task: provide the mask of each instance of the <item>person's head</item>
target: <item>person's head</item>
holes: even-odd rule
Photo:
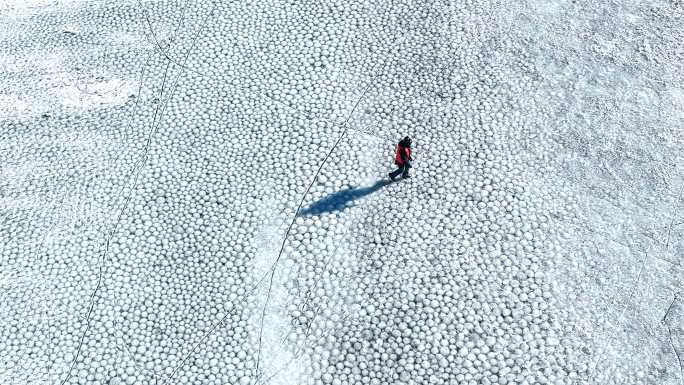
[[[411,138],[408,136],[406,136],[402,141],[406,147],[410,147],[411,145]]]

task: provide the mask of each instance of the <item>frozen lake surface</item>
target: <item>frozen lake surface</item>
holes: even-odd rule
[[[0,364],[0,384],[316,384],[628,384],[683,385],[684,376],[684,7],[680,1],[597,2],[593,1],[298,1],[124,0],[13,0],[0,2]],[[411,179],[390,183],[394,145],[406,135],[413,137],[415,160]]]

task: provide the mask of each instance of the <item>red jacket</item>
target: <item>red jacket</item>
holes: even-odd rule
[[[395,164],[400,166],[405,164],[404,163],[411,159],[411,151],[410,147],[405,147],[401,145],[397,145],[396,153],[395,158]]]

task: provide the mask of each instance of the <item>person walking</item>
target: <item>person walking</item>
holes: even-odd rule
[[[399,142],[396,148],[395,160],[395,164],[399,168],[389,174],[389,177],[393,182],[397,176],[401,173],[403,179],[410,178],[408,172],[411,167],[410,161],[412,161],[411,150],[411,138],[407,136]]]

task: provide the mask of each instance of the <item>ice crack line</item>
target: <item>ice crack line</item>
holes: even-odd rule
[[[684,385],[684,371],[681,358],[679,353],[676,348],[672,340],[672,332],[669,326],[666,321],[669,314],[680,293],[675,293],[675,294],[671,303],[661,321],[668,331],[668,339],[671,347],[677,359],[679,367],[680,375],[680,384]]]
[[[76,352],[65,377],[60,384],[63,385],[71,378],[71,374],[81,352],[86,335],[90,328],[92,312],[95,305],[97,293],[102,285],[104,275],[106,267],[106,258],[110,248],[111,241],[114,235],[117,231],[123,214],[129,205],[138,182],[140,174],[147,163],[149,150],[153,136],[159,128],[163,113],[175,90],[182,72],[177,75],[170,94],[164,103],[162,100],[167,81],[168,70],[172,61],[169,60],[165,69],[159,96],[160,102],[155,111],[152,122],[152,126],[145,144],[141,157],[134,167],[132,173],[134,177],[129,194],[120,210],[113,228],[107,238],[105,248],[98,262],[98,280],[95,288],[90,296],[88,312],[86,314],[86,324],[85,329],[80,337]],[[205,23],[199,28],[185,57],[183,65],[187,61],[199,35],[206,24],[206,19]],[[141,80],[141,84],[144,78],[144,71]],[[141,86],[138,91],[140,93]]]
[[[255,373],[259,371],[261,353],[263,341],[263,331],[265,315],[270,299],[276,267],[283,254],[285,245],[297,217],[303,205],[305,200],[311,189],[317,180],[319,175],[327,161],[346,135],[350,127],[349,122],[354,112],[369,90],[373,86],[376,79],[384,73],[381,71],[372,78],[354,105],[343,124],[344,129],[342,133],[333,145],[319,166],[311,182],[303,194],[295,212],[294,216],[287,229],[284,237],[277,257],[271,269],[269,280],[269,287],[265,303],[262,312],[259,334],[259,341]],[[405,35],[399,39],[403,40]]]
[[[275,272],[278,263],[282,256],[286,242],[294,224],[298,214],[303,206],[305,200],[310,191],[327,161],[332,154],[351,128],[349,122],[356,109],[367,93],[374,84],[376,79],[384,74],[384,70],[390,62],[386,62],[383,67],[369,82],[349,113],[342,125],[344,128],[342,133],[333,145],[321,163],[313,177],[311,182],[303,194],[292,220],[287,229],[278,254],[274,262],[270,272],[269,283],[269,287],[265,303],[262,312],[259,333],[259,342],[257,354],[257,362],[255,368],[255,373],[259,371],[261,353],[263,341],[263,331],[265,314],[270,300]],[[394,41],[393,45],[400,44],[404,41],[408,34],[408,31]]]
[[[641,266],[633,285],[628,296],[624,299],[625,305],[616,323],[613,328],[613,332],[611,335],[611,340],[616,336],[618,327],[623,321],[625,314],[629,308],[633,297],[639,282],[645,266],[646,261],[649,255],[647,252],[641,263]],[[599,349],[599,352],[593,357],[597,357],[597,361],[594,366],[587,377],[592,378],[596,370],[599,366],[601,362],[604,349]],[[605,329],[605,323],[604,325],[604,331]]]
[[[331,155],[342,140],[346,136],[348,129],[348,122],[356,108],[372,85],[373,83],[369,81],[369,84],[357,101],[344,124],[344,129],[342,133],[331,148],[321,163],[313,177],[311,182],[303,194],[292,220],[287,229],[277,257],[271,270],[269,280],[269,287],[261,318],[259,337],[259,342],[256,367],[255,372],[258,372],[259,368],[262,345],[262,339],[265,313],[270,299],[276,267],[282,256],[286,242],[297,217],[311,188],[313,187],[322,169]]]
[[[259,334],[259,342],[257,356],[257,362],[255,368],[255,373],[259,371],[261,353],[263,340],[263,331],[265,314],[270,300],[275,272],[278,263],[282,256],[286,242],[297,217],[310,190],[315,183],[322,169],[329,158],[339,144],[346,135],[350,129],[355,130],[349,125],[349,121],[358,106],[365,96],[368,91],[374,84],[376,79],[384,74],[385,68],[389,65],[389,61],[384,64],[382,69],[368,82],[368,84],[348,115],[343,124],[344,130],[321,163],[313,177],[311,182],[305,191],[296,210],[292,220],[286,231],[279,253],[270,270],[269,287],[265,303],[262,312]],[[393,46],[403,43],[411,30],[409,29],[392,43]]]
[[[665,248],[666,251],[669,251],[670,238],[672,229],[674,225],[674,223],[676,219],[679,207],[679,201],[680,203],[682,197],[682,193],[684,193],[684,185],[680,190],[679,196],[675,202],[675,208],[674,212],[672,216],[672,219],[668,228],[666,243]]]

